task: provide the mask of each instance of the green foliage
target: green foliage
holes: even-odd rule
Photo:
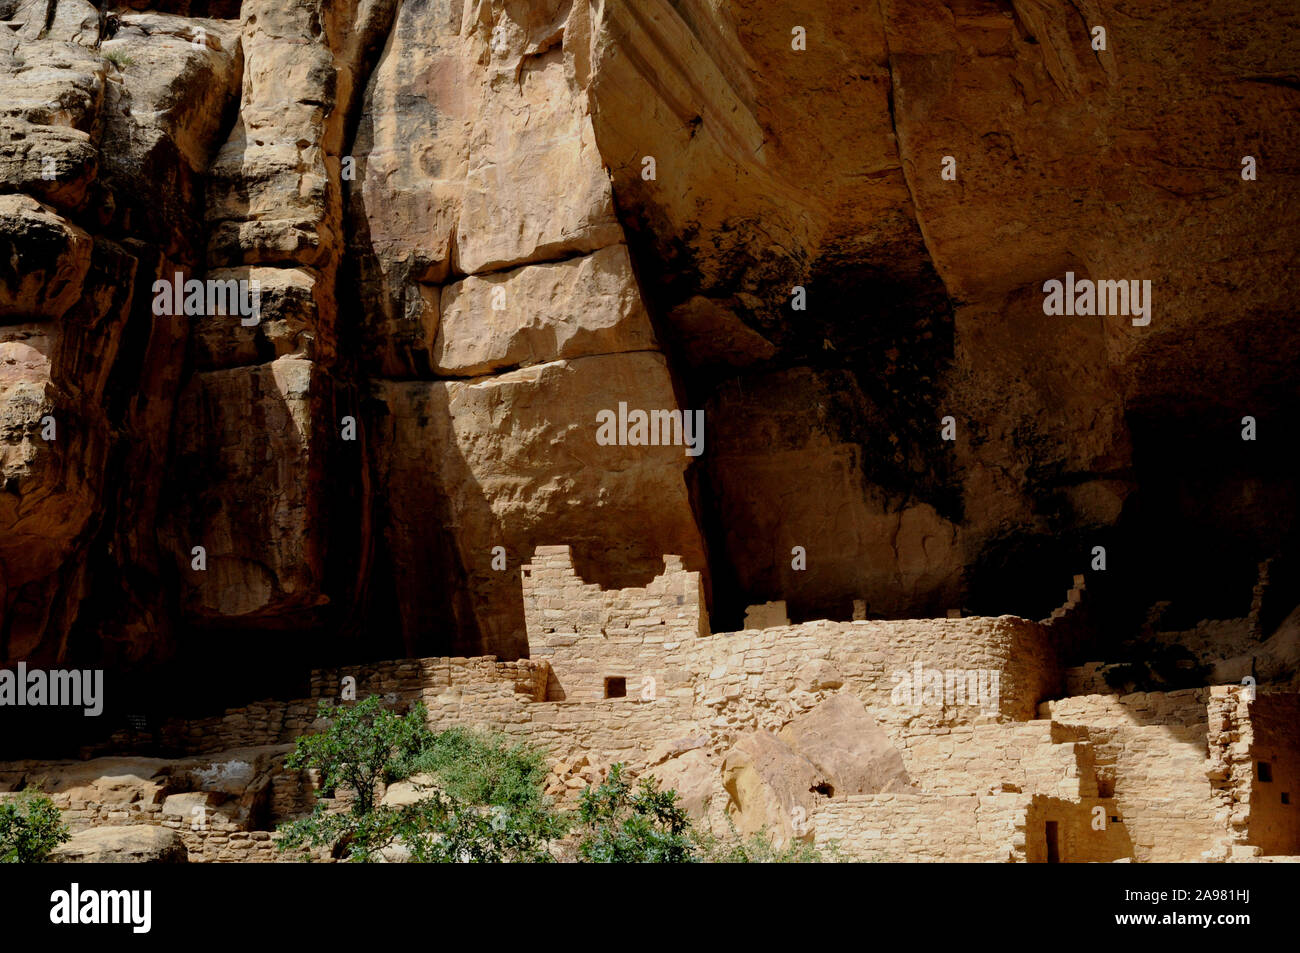
[[[458,804],[438,791],[404,810],[397,824],[400,841],[409,849],[412,861],[426,863],[489,863],[518,862],[545,863],[553,860],[547,846],[550,840],[563,836],[568,826],[563,818],[546,810],[524,812],[511,810],[502,806],[468,805]]]
[[[421,802],[413,824],[404,826],[403,841],[410,847],[413,859],[429,862],[549,862],[552,858],[545,844],[566,834],[569,820],[553,811],[549,800],[542,795],[548,770],[544,753],[521,743],[513,743],[503,735],[453,728],[438,734],[412,764],[413,773],[431,775],[435,797]]]
[[[302,738],[286,763],[291,768],[316,768],[321,771],[321,799],[309,817],[281,826],[280,850],[326,846],[350,862],[371,862],[387,847],[402,844],[415,862],[545,862],[552,859],[546,845],[567,831],[566,819],[554,813],[542,792],[546,771],[543,754],[495,735],[485,735],[457,728],[436,735],[427,728],[422,704],[403,717],[384,710],[374,696],[351,707],[321,706],[318,716],[330,723],[324,732]],[[399,808],[377,804],[377,785],[406,779],[413,774],[430,774],[433,782],[420,788],[421,800]],[[332,811],[325,799],[341,786],[356,794],[348,811]]]
[[[336,707],[322,701],[316,717],[329,722],[325,731],[299,738],[294,752],[285,760],[288,769],[313,768],[319,770],[321,798],[332,797],[338,788],[347,788],[354,796],[347,812],[331,812],[325,800],[319,801],[310,817],[281,826],[280,850],[331,846],[349,860],[367,862],[395,839],[397,818],[392,810],[376,811],[377,784],[390,783],[408,776],[412,760],[432,742],[433,734],[427,727],[424,705],[416,704],[404,717],[382,707],[379,696],[372,696],[354,705]]]
[[[104,59],[112,63],[116,66],[122,69],[135,65],[135,60],[119,50],[113,51],[105,52],[101,54]]]
[[[49,798],[41,794],[24,794],[0,804],[0,863],[42,863],[53,848],[71,838],[68,827],[62,823],[60,811]]]
[[[280,839],[277,844],[278,850],[285,851],[306,848],[330,848],[342,859],[352,862],[373,862],[382,850],[392,844],[397,835],[395,813],[386,807],[359,814],[352,811],[331,812],[326,801],[322,800],[317,802],[311,816],[279,826]]]
[[[543,802],[542,792],[547,773],[544,753],[521,743],[512,743],[502,735],[475,732],[460,728],[452,728],[435,736],[432,742],[412,763],[412,773],[427,773],[436,776],[439,790],[460,803],[498,806],[523,811],[537,809]]]
[[[808,863],[843,862],[844,858],[837,844],[833,843],[820,849],[807,841],[793,839],[780,848],[776,847],[774,838],[766,828],[745,838],[738,833],[730,816],[726,818],[730,832],[724,839],[709,833],[700,833],[697,838],[704,861],[710,863]]]
[[[643,778],[635,788],[623,775],[623,765],[614,763],[605,782],[595,788],[589,787],[580,795],[578,819],[586,831],[577,848],[582,861],[600,863],[680,863],[697,862],[699,851],[688,816],[678,803],[675,790],[660,791],[658,781],[651,777]]]
[[[376,787],[379,782],[390,783],[408,776],[414,759],[432,743],[434,738],[426,723],[426,712],[422,703],[416,705],[403,717],[382,707],[379,696],[372,696],[354,705],[335,707],[326,702],[320,702],[317,718],[329,721],[328,728],[324,732],[299,738],[296,749],[286,760],[286,766],[292,769],[315,768],[321,772],[321,792],[330,797],[339,786],[349,788],[355,796],[350,811],[355,815],[367,815],[375,808]]]

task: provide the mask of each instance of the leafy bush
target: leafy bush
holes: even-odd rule
[[[512,812],[500,806],[462,805],[437,791],[432,796],[402,809],[396,827],[398,838],[409,850],[412,861],[426,863],[485,863],[522,862],[545,863],[554,860],[547,846],[551,839],[563,836],[567,827],[562,818],[547,811],[528,813]]]
[[[552,859],[546,845],[566,832],[565,819],[553,813],[542,789],[546,774],[544,755],[521,744],[512,745],[501,736],[480,734],[457,728],[438,734],[427,729],[424,705],[417,705],[404,717],[384,710],[375,696],[348,708],[322,704],[317,716],[330,722],[324,733],[303,737],[286,763],[289,768],[318,768],[321,772],[321,799],[309,817],[281,826],[280,850],[328,846],[351,862],[370,862],[389,845],[402,844],[416,862],[544,862]],[[398,808],[377,804],[378,784],[402,780],[418,773],[430,774],[434,781],[421,789],[418,802]],[[355,794],[348,811],[332,811],[326,800],[340,786]]]
[[[415,826],[404,825],[403,840],[411,849],[413,859],[429,862],[460,861],[487,862],[548,862],[553,859],[545,845],[567,833],[568,819],[554,812],[543,792],[547,773],[545,753],[497,734],[453,728],[436,735],[430,745],[412,762],[413,773],[432,775],[435,796],[423,802]]]
[[[42,863],[53,848],[71,838],[68,827],[62,823],[60,811],[47,796],[39,794],[24,794],[0,804],[0,863]]]
[[[710,863],[807,863],[840,862],[844,860],[837,843],[820,849],[808,841],[792,839],[782,847],[776,848],[774,836],[765,828],[745,838],[738,833],[730,816],[727,819],[729,833],[724,839],[709,833],[700,833],[697,838],[704,861]]]
[[[544,753],[521,743],[512,743],[504,735],[475,732],[460,728],[452,728],[435,736],[430,744],[412,761],[412,773],[427,773],[436,776],[440,790],[461,803],[480,805],[494,805],[521,811],[535,810],[544,804],[542,792],[548,771]]]
[[[408,776],[414,759],[432,743],[434,735],[427,727],[425,707],[420,702],[403,716],[381,707],[379,696],[372,696],[354,705],[335,707],[326,702],[320,704],[316,718],[329,721],[326,731],[298,739],[296,749],[286,760],[286,766],[292,769],[315,768],[321,772],[321,790],[329,797],[341,786],[349,789],[356,795],[350,809],[353,814],[366,814],[373,810],[378,782],[390,783]]]
[[[578,853],[582,861],[600,863],[680,863],[697,862],[699,851],[688,816],[677,802],[677,794],[674,790],[661,791],[657,780],[652,777],[643,778],[635,788],[623,775],[623,765],[614,763],[605,782],[597,787],[588,787],[580,796],[578,819],[586,830],[578,846]]]
[[[299,738],[294,752],[285,760],[286,767],[293,769],[313,768],[319,770],[321,798],[332,797],[340,786],[351,791],[353,799],[347,812],[331,813],[324,800],[318,802],[311,816],[281,827],[280,850],[325,846],[344,849],[349,860],[368,860],[394,840],[395,812],[375,810],[378,783],[390,783],[408,776],[413,759],[432,743],[433,733],[427,728],[425,707],[418,703],[404,717],[382,707],[378,696],[372,696],[354,705],[336,707],[322,701],[316,717],[330,722],[324,732]]]

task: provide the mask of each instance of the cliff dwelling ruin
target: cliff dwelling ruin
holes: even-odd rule
[[[423,701],[430,727],[488,729],[545,751],[545,795],[570,808],[616,764],[672,789],[700,829],[838,849],[853,860],[954,862],[1273,862],[1300,859],[1300,407],[1297,305],[1300,6],[1291,1],[881,0],[864,4],[744,0],[0,0],[0,670],[15,673],[0,701],[0,806],[42,787],[73,831],[65,857],[287,862],[276,832],[330,792],[285,759],[316,724],[317,702],[378,698],[395,713]],[[25,692],[18,667],[60,680],[59,705]],[[178,307],[182,281],[231,303]],[[155,287],[176,289],[172,306],[155,308]]]

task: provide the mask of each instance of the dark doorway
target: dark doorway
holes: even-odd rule
[[[1060,858],[1058,827],[1058,822],[1054,821],[1046,821],[1046,829],[1047,863],[1060,863]]]

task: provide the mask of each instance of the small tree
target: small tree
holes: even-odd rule
[[[281,826],[280,850],[326,846],[344,851],[348,861],[371,862],[383,848],[401,842],[417,862],[535,862],[552,860],[546,843],[566,833],[565,819],[553,813],[541,790],[546,776],[544,755],[526,746],[457,728],[436,735],[427,728],[423,704],[403,716],[384,710],[374,696],[350,707],[320,706],[319,717],[329,723],[324,732],[300,738],[286,765],[291,768],[315,768],[321,771],[321,799],[309,817]],[[392,783],[421,771],[433,777],[416,803],[397,808],[376,803],[379,782]],[[355,796],[347,811],[331,812],[326,801],[339,786],[349,788]]]
[[[377,784],[388,783],[408,776],[413,759],[432,742],[433,734],[427,727],[424,704],[416,704],[404,717],[382,707],[379,696],[371,696],[353,706],[336,707],[322,701],[317,717],[330,722],[324,732],[298,738],[295,751],[284,762],[291,769],[315,768],[321,772],[320,791],[322,798],[330,797],[342,786],[353,792],[353,801],[346,813],[330,813],[324,799],[318,802],[311,816],[281,827],[280,850],[309,846],[345,847],[351,860],[369,860],[396,837],[396,812],[376,811]]]
[[[623,764],[613,764],[605,782],[595,788],[589,787],[580,795],[578,818],[587,831],[577,847],[582,861],[601,863],[674,863],[698,861],[698,851],[687,812],[678,804],[675,790],[661,791],[657,780],[652,777],[643,778],[635,789],[623,775]]]
[[[40,863],[58,845],[70,839],[69,829],[62,821],[60,812],[49,798],[41,794],[24,794],[0,804],[0,863]]]
[[[350,812],[358,815],[370,813],[374,808],[378,783],[389,782],[408,776],[412,760],[432,742],[434,736],[426,724],[426,713],[423,703],[416,703],[404,717],[382,707],[378,696],[371,696],[355,705],[335,707],[325,702],[320,703],[317,717],[330,722],[325,732],[299,738],[295,750],[285,761],[290,769],[315,768],[321,772],[321,791],[330,797],[338,787],[345,787],[355,793]]]

